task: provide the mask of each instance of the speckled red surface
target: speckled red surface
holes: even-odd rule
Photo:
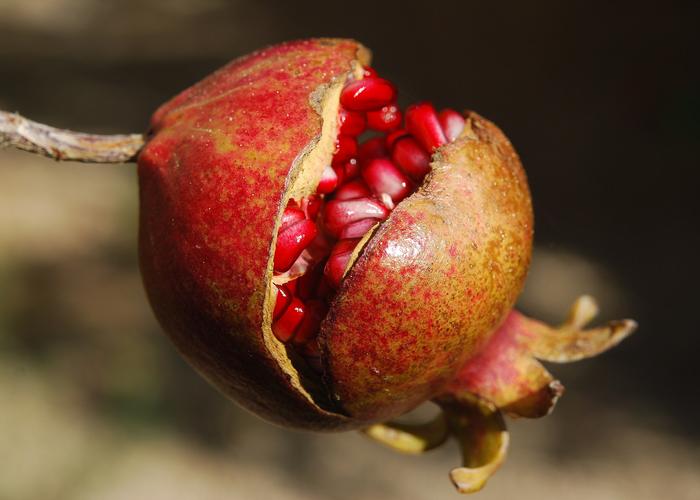
[[[360,46],[351,40],[308,40],[275,46],[234,61],[163,105],[152,117],[153,136],[139,157],[141,211],[140,230],[140,259],[146,289],[159,321],[186,358],[204,375],[235,400],[271,421],[303,427],[337,426],[336,417],[320,415],[301,395],[289,390],[288,380],[263,346],[261,329],[266,269],[275,220],[289,171],[297,155],[321,132],[321,118],[309,103],[310,93],[334,78],[346,78]]]
[[[380,420],[400,414],[436,394],[481,347],[512,306],[523,284],[530,258],[533,226],[529,192],[523,170],[512,147],[500,129],[472,112],[466,121],[472,132],[443,148],[424,186],[417,193],[400,204],[372,238],[347,276],[324,324],[321,333],[334,397],[356,418]]]

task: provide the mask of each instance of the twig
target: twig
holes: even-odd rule
[[[0,111],[0,148],[7,146],[12,146],[22,150],[46,156],[60,161],[75,161],[97,163],[115,163],[134,162],[138,153],[144,144],[144,138],[141,134],[118,135],[99,135],[76,132],[56,128],[29,120],[17,114]]]

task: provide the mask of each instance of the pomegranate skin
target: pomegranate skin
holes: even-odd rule
[[[334,398],[352,416],[363,420],[380,421],[394,417],[439,394],[460,368],[476,354],[512,307],[523,285],[530,259],[533,233],[533,218],[530,195],[525,175],[517,155],[506,137],[495,125],[472,112],[467,112],[465,131],[455,142],[442,147],[434,157],[431,171],[420,189],[400,204],[374,234],[345,278],[322,327],[320,336],[327,369],[327,383],[331,386]]]
[[[356,64],[367,64],[368,52],[359,43],[349,40],[319,39],[282,44],[237,59],[158,108],[152,119],[152,136],[139,157],[140,205],[140,263],[146,291],[158,320],[183,356],[207,379],[246,408],[268,420],[285,425],[318,430],[359,426],[342,415],[321,409],[310,399],[309,391],[321,402],[326,391],[303,386],[292,376],[284,347],[263,335],[263,304],[269,281],[267,270],[275,228],[290,170],[299,162],[300,152],[311,146],[321,133],[322,120],[313,97],[335,77],[341,87]]]

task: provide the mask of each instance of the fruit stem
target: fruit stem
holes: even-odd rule
[[[138,153],[146,142],[141,134],[117,135],[99,135],[82,133],[56,128],[29,120],[15,113],[10,113],[0,110],[0,149],[7,146],[11,146],[28,152],[42,155],[60,161],[75,161],[91,163],[118,163],[135,162]]]

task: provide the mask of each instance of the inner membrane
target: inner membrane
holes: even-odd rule
[[[320,354],[317,338],[321,323],[349,266],[353,261],[353,253],[364,236],[389,215],[396,205],[415,191],[430,170],[430,158],[435,149],[457,138],[464,128],[464,117],[450,108],[439,112],[428,102],[413,104],[402,110],[398,107],[396,86],[379,76],[374,69],[366,67],[362,78],[350,80],[341,91],[338,118],[339,132],[331,165],[326,166],[314,194],[290,200],[283,214],[275,248],[273,283],[276,295],[271,329],[278,340],[294,347],[316,371],[321,371]]]

